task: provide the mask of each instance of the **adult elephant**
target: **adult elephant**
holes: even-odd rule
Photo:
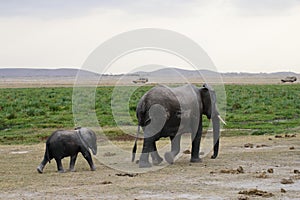
[[[220,120],[225,123],[220,116],[216,104],[216,95],[213,89],[205,83],[201,88],[188,84],[183,86],[174,88],[170,88],[166,86],[160,85],[153,88],[143,95],[138,104],[136,110],[136,114],[138,121],[138,135],[140,127],[142,127],[144,134],[144,141],[142,151],[139,162],[139,167],[144,168],[152,166],[149,161],[149,154],[151,152],[152,162],[155,166],[161,163],[163,159],[158,154],[155,142],[162,137],[169,137],[171,141],[171,151],[166,153],[164,157],[167,162],[171,164],[174,162],[174,157],[179,153],[180,147],[180,141],[182,133],[191,133],[192,139],[191,162],[200,162],[201,160],[199,156],[200,144],[202,133],[202,115],[206,115],[208,119],[212,119],[213,129],[214,152],[211,158],[216,158],[218,154],[219,146]],[[137,137],[133,149],[133,154],[132,161],[134,161],[137,144]]]
[[[43,170],[46,164],[54,158],[56,160],[58,172],[64,172],[61,160],[65,157],[71,156],[70,162],[70,166],[69,164],[70,171],[75,171],[74,167],[78,153],[81,152],[84,157],[87,161],[92,171],[96,169],[93,163],[91,155],[88,149],[91,149],[93,154],[96,155],[97,151],[96,135],[91,129],[85,128],[80,128],[80,127],[73,130],[58,130],[52,133],[50,137],[46,140],[46,149],[44,154],[44,158],[40,164],[37,168],[38,173],[43,173]]]

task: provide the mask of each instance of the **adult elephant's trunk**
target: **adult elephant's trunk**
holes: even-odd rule
[[[218,156],[219,146],[220,129],[220,116],[218,115],[216,115],[212,117],[213,129],[213,141],[214,151],[212,156],[210,157],[213,159],[214,159]]]

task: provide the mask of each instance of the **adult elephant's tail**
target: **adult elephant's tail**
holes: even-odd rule
[[[135,141],[132,152],[132,162],[134,162],[137,148],[137,142],[140,131],[140,125],[138,125],[138,128],[136,136]]]

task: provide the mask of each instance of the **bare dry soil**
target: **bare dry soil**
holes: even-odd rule
[[[271,136],[256,136],[222,137],[219,157],[215,161],[206,156],[201,163],[189,163],[190,156],[187,150],[174,164],[156,171],[137,174],[118,171],[104,165],[98,160],[93,158],[98,170],[89,172],[89,166],[80,154],[76,164],[76,172],[57,173],[55,160],[47,165],[42,175],[35,171],[43,156],[44,144],[21,146],[0,146],[0,199],[120,199],[236,199],[299,199],[300,195],[300,134],[279,137]],[[97,153],[113,158],[116,154],[102,151]],[[65,158],[63,163],[66,169],[70,160]],[[124,142],[125,145],[132,146],[132,142]]]

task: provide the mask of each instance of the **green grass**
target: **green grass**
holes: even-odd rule
[[[276,133],[287,133],[293,129],[300,126],[300,84],[294,84],[292,85],[247,85],[243,86],[239,85],[230,85],[226,86],[227,98],[227,114],[226,119],[228,124],[225,128],[232,129],[253,129],[253,134]]]
[[[0,89],[0,144],[20,144],[37,143],[43,141],[54,129],[71,128],[79,124],[74,124],[72,109],[72,98],[73,88],[28,88],[24,89],[10,88]],[[227,97],[226,116],[225,118],[227,123],[224,133],[231,135],[250,134],[274,134],[295,132],[300,125],[300,84],[276,85],[225,85]],[[103,87],[97,87],[95,98],[96,97],[95,107],[82,107],[88,111],[95,110],[101,127],[107,127],[107,135],[116,135],[111,130],[116,127],[116,123],[112,115],[111,104],[111,97],[114,87]],[[135,111],[136,105],[141,96],[152,87],[150,85],[137,88],[123,88],[135,90],[133,94],[129,97],[120,90],[115,95],[116,100],[114,106],[119,106],[120,113],[118,113],[118,124],[127,125],[136,125]],[[118,102],[121,99],[129,100],[129,110],[132,121],[128,121],[122,101]],[[117,136],[122,134],[119,130]]]

